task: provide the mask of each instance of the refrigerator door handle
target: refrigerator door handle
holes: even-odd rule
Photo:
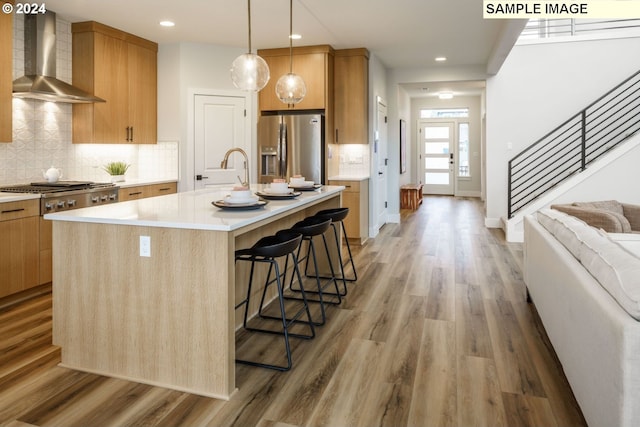
[[[287,126],[284,122],[281,126],[281,132],[280,143],[281,147],[280,152],[280,178],[286,178],[287,170],[287,158],[288,154],[287,151],[288,141],[287,130]]]

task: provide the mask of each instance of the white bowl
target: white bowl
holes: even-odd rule
[[[305,180],[305,178],[303,177],[294,177],[290,178],[290,185],[296,187],[304,186]]]
[[[251,204],[256,202],[259,200],[257,196],[253,196],[253,195],[247,198],[232,198],[229,194],[224,200],[224,202],[228,204],[233,205]]]
[[[272,182],[267,189],[269,193],[282,194],[289,192],[288,185],[286,182]]]
[[[230,192],[229,197],[232,201],[250,200],[254,198],[250,190],[246,189],[248,190],[234,190]]]

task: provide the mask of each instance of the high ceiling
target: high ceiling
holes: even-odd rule
[[[302,40],[295,41],[294,45],[330,44],[335,48],[367,47],[389,69],[444,67],[486,67],[496,53],[495,48],[505,48],[503,40],[510,21],[482,19],[482,2],[478,0],[293,0],[293,31],[302,35]],[[240,0],[47,0],[46,7],[71,22],[94,20],[160,43],[185,42],[208,43],[247,48],[247,1]],[[252,49],[288,46],[289,20],[289,0],[253,0],[251,4],[252,14]],[[160,20],[173,20],[176,25],[172,29],[159,26]],[[447,57],[446,65],[438,64],[433,59],[438,56]],[[507,53],[513,44],[510,40],[506,45]]]

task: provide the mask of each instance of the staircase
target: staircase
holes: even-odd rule
[[[522,241],[522,221],[524,216],[552,203],[559,195],[563,194],[638,145],[640,137],[640,70],[511,159],[508,166],[508,213],[505,230],[509,241]]]
[[[59,347],[52,345],[52,308],[51,293],[47,293],[4,309],[0,310],[0,389],[6,389],[18,379],[44,368],[57,365],[60,361],[61,353]]]

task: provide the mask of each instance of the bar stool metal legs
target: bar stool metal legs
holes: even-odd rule
[[[302,250],[302,245],[297,249],[298,263],[305,262],[305,270],[307,269],[311,260],[313,267],[316,274],[306,276],[310,278],[315,279],[317,290],[305,289],[306,293],[312,293],[317,295],[318,299],[306,299],[311,302],[316,302],[320,303],[321,321],[314,321],[315,326],[320,326],[326,324],[326,315],[325,304],[332,304],[337,305],[341,303],[341,296],[335,276],[330,253],[325,234],[330,225],[330,220],[326,218],[321,218],[313,216],[306,219],[295,224],[291,230],[296,232],[300,232],[303,236],[303,241],[307,241],[308,245],[306,255],[299,257]],[[323,277],[320,275],[316,249],[314,241],[314,236],[321,236],[325,250],[331,275],[330,277],[325,277],[326,281],[322,283]],[[294,285],[294,277],[291,277],[289,286],[292,291],[297,292],[304,290],[303,284],[302,280],[298,279],[298,289]],[[324,289],[332,283],[336,292],[326,292]],[[325,299],[324,295],[333,295],[337,300],[329,300]],[[289,298],[296,299],[294,296]]]
[[[301,233],[281,233],[275,236],[268,236],[261,239],[251,248],[235,251],[235,261],[251,261],[251,267],[247,295],[245,299],[236,305],[236,309],[244,305],[243,327],[247,330],[266,333],[283,335],[287,361],[285,366],[238,359],[235,362],[249,365],[284,371],[291,369],[292,361],[289,337],[308,339],[315,337],[315,331],[305,294],[303,289],[301,293],[301,298],[303,305],[292,318],[287,318],[285,309],[284,292],[283,284],[285,279],[289,257],[292,257],[294,273],[300,278],[297,259],[295,252],[300,245],[302,238]],[[256,263],[269,263],[269,269],[264,286],[260,310],[262,310],[266,288],[275,283],[277,288],[278,296],[278,302],[281,316],[276,318],[282,322],[282,331],[251,327],[247,326],[248,316],[248,310]],[[289,332],[289,327],[295,322],[306,324],[309,328],[309,334],[294,334]],[[277,258],[285,257],[285,271],[281,273]],[[306,321],[299,318],[305,314]],[[273,271],[275,277],[271,279]]]
[[[341,276],[335,278],[338,280],[342,280],[344,289],[341,295],[344,296],[347,294],[347,286],[346,282],[352,282],[357,281],[357,273],[352,253],[344,224],[344,220],[349,212],[349,208],[345,207],[340,208],[335,208],[318,211],[315,216],[322,218],[327,218],[331,219],[331,226],[333,230],[337,248],[337,252],[339,257],[339,265]],[[346,244],[348,253],[348,258],[344,261],[342,254],[342,248],[340,243],[338,227],[342,228],[342,234]],[[346,276],[344,267],[350,264],[353,274],[349,277]],[[305,270],[305,275],[307,271]]]

